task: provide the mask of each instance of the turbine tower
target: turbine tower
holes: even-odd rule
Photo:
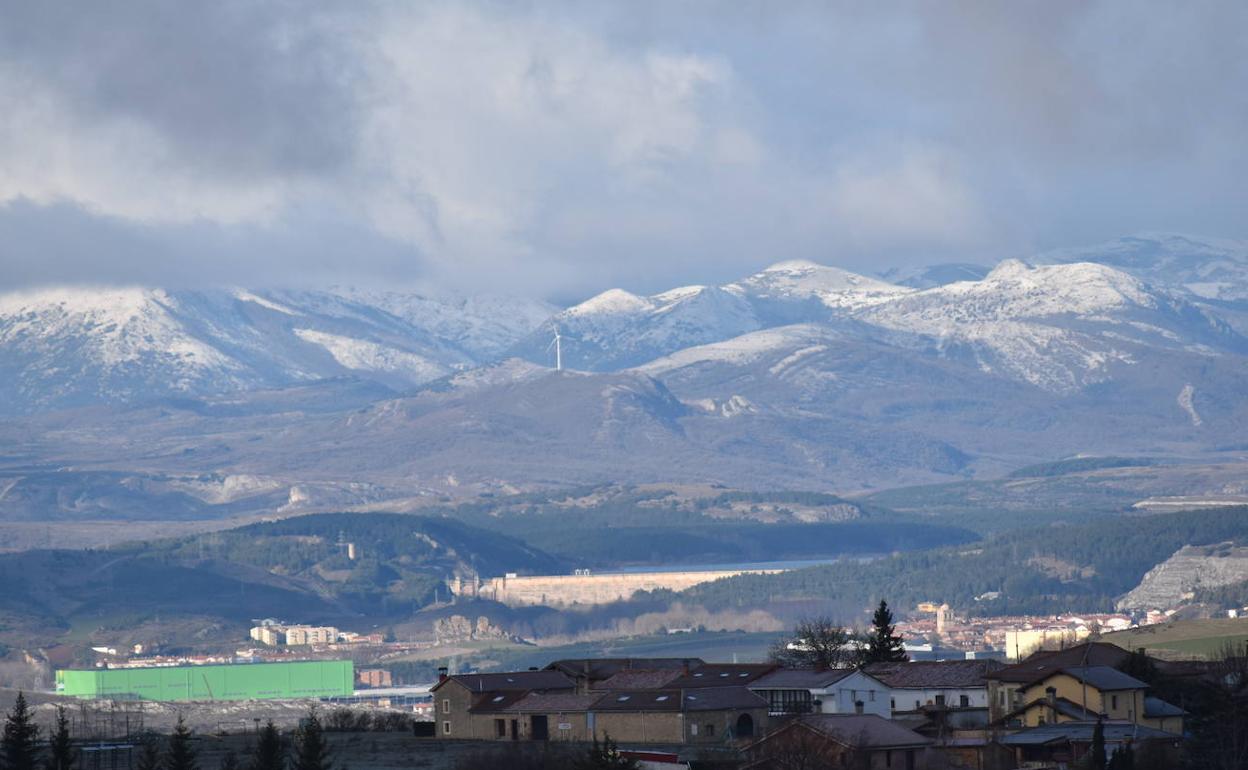
[[[561,336],[557,326],[554,329],[554,338],[549,346],[548,344],[547,352],[552,346],[555,350],[556,362],[556,371],[562,371],[561,344]]]

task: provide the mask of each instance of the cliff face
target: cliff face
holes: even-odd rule
[[[1218,587],[1248,580],[1248,548],[1227,542],[1208,546],[1185,546],[1145,575],[1139,585],[1118,600],[1117,607],[1122,610],[1139,609],[1165,609],[1174,607],[1191,598],[1197,588]]]

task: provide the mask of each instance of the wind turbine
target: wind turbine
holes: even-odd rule
[[[561,336],[557,326],[554,329],[554,338],[547,348],[548,352],[552,346],[555,350],[556,360],[556,371],[562,371],[561,344]]]

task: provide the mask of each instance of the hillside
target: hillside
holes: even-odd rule
[[[196,619],[194,626],[237,628],[255,618],[276,616],[296,620],[364,623],[363,619],[410,615],[439,596],[448,598],[443,581],[455,574],[499,575],[506,571],[560,571],[561,562],[514,539],[445,519],[394,514],[326,514],[300,517],[185,538],[123,545],[87,551],[37,551],[0,555],[0,578],[6,589],[0,596],[0,642],[21,643],[42,636],[41,646],[58,637],[103,624],[116,630],[148,625],[154,633],[166,633],[183,619]],[[355,545],[356,559],[348,559],[346,543]]]
[[[1248,506],[1159,515],[1133,520],[1128,528],[1119,517],[1079,524],[1065,524],[996,534],[971,548],[959,547],[898,555],[864,564],[835,564],[780,574],[740,576],[693,588],[683,598],[711,609],[752,607],[787,603],[824,602],[851,617],[883,596],[897,606],[912,606],[922,601],[940,601],[974,614],[1046,614],[1059,611],[1111,611],[1115,598],[1135,587],[1146,573],[1183,546],[1243,541],[1248,523]],[[1000,592],[999,599],[979,601],[975,598],[990,592]]]

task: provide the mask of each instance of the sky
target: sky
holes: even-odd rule
[[[216,2],[0,0],[0,290],[47,284],[436,286],[566,299],[618,285],[637,292],[730,280],[782,259],[809,259],[871,274],[889,267],[956,261],[988,262],[1155,229],[1245,239],[1248,230],[1248,4],[1241,2],[788,2],[635,0],[629,2],[220,0]]]

